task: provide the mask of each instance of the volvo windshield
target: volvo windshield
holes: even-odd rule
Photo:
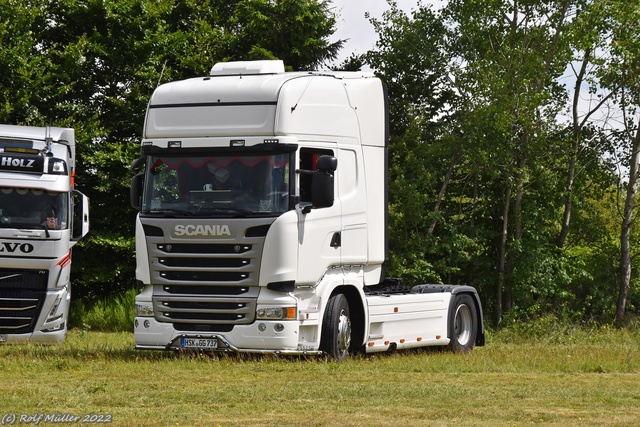
[[[68,217],[69,193],[47,191],[39,189],[33,189],[2,187],[0,191],[0,228],[38,229],[59,230],[68,229]]]
[[[144,196],[142,206],[142,213],[172,216],[190,215],[197,216],[228,216],[257,215],[274,216],[289,210],[290,174],[290,153],[266,154],[260,153],[253,155],[178,156],[149,155],[146,171]]]

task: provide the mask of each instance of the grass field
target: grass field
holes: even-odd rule
[[[38,414],[79,416],[99,414],[116,426],[530,426],[640,426],[640,332],[637,328],[618,330],[611,328],[563,328],[525,325],[514,329],[488,334],[487,345],[465,355],[439,351],[416,351],[355,358],[340,364],[320,358],[237,357],[133,351],[133,334],[91,332],[72,330],[63,344],[54,346],[20,345],[0,345],[0,421],[17,425],[52,425],[54,420],[37,419]],[[72,423],[54,423],[58,425],[81,424],[82,418]]]

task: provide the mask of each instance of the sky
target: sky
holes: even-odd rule
[[[389,8],[386,0],[331,0],[338,14],[337,29],[330,41],[348,39],[340,53],[336,64],[347,58],[353,53],[362,54],[376,46],[377,36],[369,20],[365,17],[365,13],[369,12],[371,16],[377,19],[381,19],[383,12]],[[408,14],[414,9],[418,9],[418,0],[395,0],[399,8]],[[423,5],[428,5],[434,2],[427,0],[422,0]]]

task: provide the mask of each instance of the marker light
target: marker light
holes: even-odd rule
[[[31,148],[19,147],[5,146],[3,150],[5,152],[23,153],[35,155],[39,154],[39,150]]]

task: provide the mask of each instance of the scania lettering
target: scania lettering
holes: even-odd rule
[[[176,225],[174,230],[176,236],[195,236],[199,235],[206,236],[230,236],[230,228],[226,225]]]
[[[74,189],[75,163],[75,149],[74,130],[67,128],[0,125],[0,342],[21,342],[54,343],[63,341],[66,334],[71,293],[70,267],[71,263],[71,249],[76,242],[89,231],[88,198]]]
[[[285,72],[282,61],[216,63],[208,76],[163,84],[156,89],[148,104],[139,158],[132,163],[131,204],[140,211],[136,220],[136,277],[141,290],[135,301],[134,337],[137,349],[216,351],[308,355],[325,355],[340,360],[356,352],[368,353],[427,346],[447,346],[462,352],[484,344],[483,310],[476,290],[468,286],[433,284],[404,285],[402,280],[384,277],[388,257],[387,194],[388,115],[385,84],[368,72]]]

